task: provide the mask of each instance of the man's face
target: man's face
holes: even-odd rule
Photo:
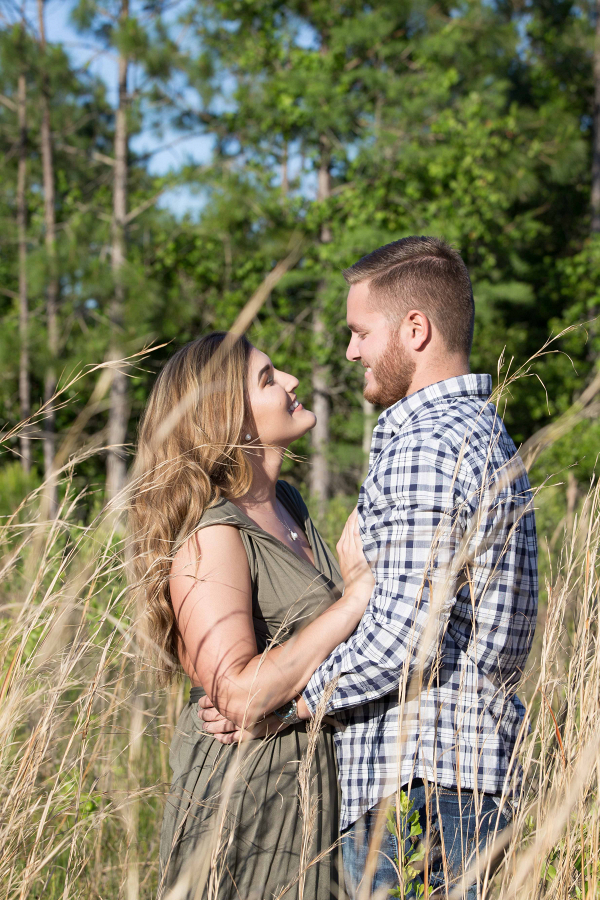
[[[405,396],[410,386],[416,366],[409,353],[402,343],[400,325],[392,322],[375,306],[369,300],[369,282],[361,282],[350,287],[347,302],[347,323],[352,335],[346,353],[347,360],[361,362],[365,369],[365,380],[362,392],[367,400],[379,406],[389,407]]]

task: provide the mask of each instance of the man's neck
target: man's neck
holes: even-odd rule
[[[469,361],[464,359],[464,357],[452,357],[446,359],[442,362],[425,365],[417,368],[407,392],[407,396],[438,382],[456,377],[470,374],[470,370]]]

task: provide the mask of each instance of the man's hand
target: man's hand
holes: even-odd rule
[[[312,716],[302,695],[301,694],[297,701],[297,713],[301,720],[309,720]]]

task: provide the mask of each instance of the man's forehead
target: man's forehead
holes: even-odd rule
[[[348,293],[348,302],[353,303],[367,303],[369,298],[370,290],[370,282],[367,280],[350,285]]]
[[[354,331],[364,330],[367,325],[371,326],[381,318],[381,311],[375,306],[370,298],[369,289],[369,283],[365,281],[350,286],[346,303],[347,313],[346,319],[348,327]]]

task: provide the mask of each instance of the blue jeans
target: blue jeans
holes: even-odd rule
[[[492,839],[511,821],[507,807],[500,811],[495,797],[488,794],[481,794],[475,799],[472,792],[462,789],[459,798],[458,790],[427,785],[419,781],[413,784],[409,795],[413,805],[411,813],[418,812],[423,835],[418,839],[428,848],[424,861],[415,864],[416,868],[426,869],[427,883],[435,889],[431,897],[442,897],[472,861],[477,847],[484,849],[488,836]],[[364,876],[370,844],[378,825],[383,828],[369,899],[378,889],[398,887],[399,880],[396,861],[399,857],[398,839],[387,830],[385,810],[395,805],[395,795],[366,813],[342,834],[342,844],[346,889],[350,898],[356,900],[359,885]],[[410,841],[410,824],[402,837],[406,855],[417,845]],[[475,882],[466,893],[466,900],[477,900],[477,886]],[[424,882],[424,872],[416,878]],[[477,813],[476,799],[480,805]],[[380,816],[380,806],[385,808]],[[413,892],[406,897],[415,897]]]

